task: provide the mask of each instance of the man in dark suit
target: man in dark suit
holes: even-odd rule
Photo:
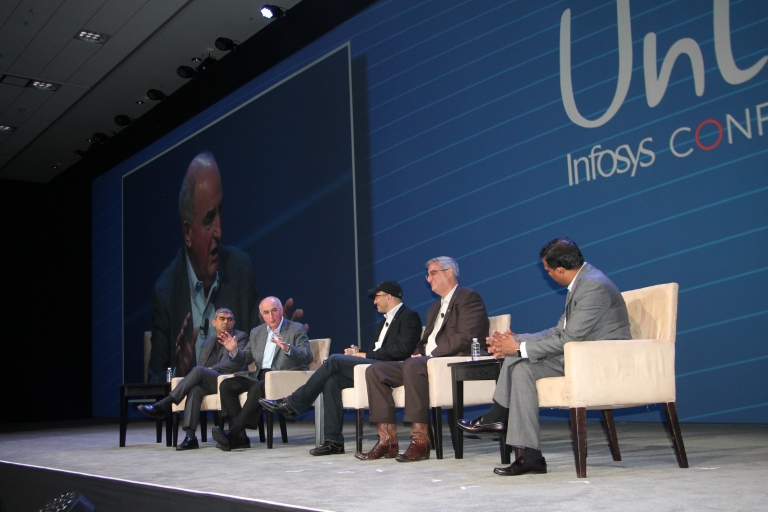
[[[496,331],[487,340],[490,353],[504,361],[494,395],[494,402],[488,413],[472,420],[458,420],[458,427],[471,433],[508,431],[506,443],[516,448],[516,460],[509,466],[494,469],[495,474],[507,476],[547,472],[546,462],[540,450],[539,411],[536,381],[542,378],[564,376],[564,344],[571,342],[602,340],[631,340],[630,326],[626,305],[617,287],[600,271],[585,261],[577,245],[568,238],[556,238],[547,243],[539,252],[544,268],[555,282],[568,288],[564,313],[555,327],[537,333],[516,335],[509,329],[503,333]]]
[[[223,345],[230,343],[244,349],[248,341],[248,336],[245,332],[234,330],[235,320],[232,311],[226,308],[221,308],[216,311],[212,324],[216,332],[203,343],[198,361],[198,365],[189,372],[171,392],[167,397],[152,405],[139,405],[138,410],[153,418],[164,418],[171,403],[178,404],[187,396],[184,412],[183,427],[186,435],[184,441],[176,446],[178,451],[198,448],[199,444],[195,434],[197,429],[202,401],[205,395],[217,393],[217,379],[219,375],[232,373],[243,369],[243,365],[232,360]]]
[[[472,338],[484,338],[488,332],[489,322],[484,302],[476,291],[459,286],[459,266],[453,258],[444,256],[428,260],[426,277],[434,293],[442,298],[428,310],[426,328],[414,354],[403,362],[379,362],[370,366],[366,371],[370,411],[370,421],[377,423],[379,440],[372,450],[366,453],[355,453],[356,457],[362,460],[396,457],[399,462],[408,462],[428,459],[430,451],[428,435],[429,407],[429,387],[427,371],[427,362],[430,357],[440,357],[470,355]],[[395,405],[391,389],[405,385],[405,406],[404,421],[412,423],[411,442],[404,454],[399,454],[395,420]]]
[[[263,409],[258,400],[264,396],[264,381],[266,372],[273,370],[307,370],[313,358],[305,328],[300,324],[283,318],[283,304],[275,297],[267,297],[258,305],[264,323],[253,329],[250,334],[250,340],[243,350],[231,340],[223,345],[234,363],[245,366],[255,362],[256,370],[237,373],[234,377],[224,380],[219,387],[223,415],[231,416],[231,428],[226,432],[214,426],[212,433],[220,449],[228,451],[234,448],[249,448],[250,443],[245,433],[246,426],[253,423]],[[249,392],[245,403],[241,408],[239,394]]]
[[[249,256],[238,248],[221,246],[222,230],[221,211],[223,200],[220,172],[213,156],[208,153],[201,153],[192,160],[183,180],[179,198],[179,209],[184,245],[156,283],[152,293],[151,307],[152,317],[152,348],[148,370],[149,381],[164,381],[167,367],[172,367],[177,377],[186,376],[198,358],[203,341],[208,337],[208,328],[217,306],[227,305],[246,332],[258,324],[257,304],[258,297]]]
[[[371,364],[381,361],[401,361],[409,357],[415,350],[421,331],[421,321],[419,315],[402,304],[403,291],[397,281],[385,281],[368,292],[369,297],[373,299],[378,312],[385,315],[378,326],[376,339],[366,352],[359,352],[352,349],[345,349],[345,354],[333,354],[309,379],[307,383],[285,398],[278,400],[261,399],[261,404],[267,409],[290,418],[307,410],[322,392],[324,399],[324,444],[309,451],[311,455],[319,456],[344,453],[342,389],[354,386],[354,367],[360,364]]]

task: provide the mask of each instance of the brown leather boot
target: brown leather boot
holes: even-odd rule
[[[424,423],[412,423],[411,443],[405,452],[397,456],[396,460],[399,462],[411,462],[425,460],[429,459],[430,451],[430,445],[428,433],[428,424]]]
[[[368,452],[355,452],[355,457],[361,460],[371,460],[383,458],[393,458],[397,456],[399,452],[398,442],[397,437],[396,424],[377,423],[377,431],[379,439],[373,449]]]

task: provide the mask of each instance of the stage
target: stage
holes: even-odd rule
[[[303,510],[359,511],[364,510],[507,510],[520,504],[526,510],[638,510],[763,510],[768,499],[768,428],[764,425],[716,424],[681,424],[690,469],[679,469],[668,437],[662,424],[616,423],[623,461],[613,462],[600,424],[588,423],[587,479],[576,479],[568,425],[561,422],[542,422],[542,448],[548,464],[548,474],[501,478],[491,471],[500,464],[498,444],[491,435],[465,438],[464,459],[455,460],[448,433],[445,429],[445,458],[415,463],[398,463],[392,459],[365,462],[354,459],[354,423],[345,423],[347,454],[314,458],[307,453],[315,444],[313,421],[288,422],[288,445],[277,441],[272,451],[258,441],[258,432],[248,430],[253,448],[225,453],[217,449],[211,437],[197,450],[179,452],[155,442],[154,422],[133,419],[128,428],[126,448],[118,448],[118,423],[98,421],[54,425],[3,425],[0,438],[0,512],[36,510],[63,492],[77,490],[87,497],[100,512],[130,510]],[[366,424],[365,450],[375,444],[375,428]],[[401,451],[405,449],[409,429],[398,424]]]

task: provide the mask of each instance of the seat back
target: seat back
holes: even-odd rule
[[[326,338],[322,339],[315,339],[309,340],[310,348],[313,355],[313,360],[309,367],[309,371],[315,371],[320,368],[324,361],[329,355],[331,340],[330,338]]]
[[[679,287],[677,283],[667,283],[623,292],[622,295],[626,303],[629,316],[632,339],[644,339],[667,340],[674,343],[676,338],[677,301]]]
[[[495,331],[503,332],[511,326],[511,314],[504,314],[500,315],[489,317],[489,336]]]
[[[151,331],[145,331],[144,334],[144,383],[148,382],[148,365],[150,360],[152,343],[151,342]]]

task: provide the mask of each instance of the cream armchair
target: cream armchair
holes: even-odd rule
[[[202,442],[207,442],[207,412],[211,410],[214,414],[214,421],[218,426],[221,421],[219,414],[221,409],[220,398],[218,392],[217,393],[204,396],[200,410],[200,422],[201,438]],[[173,405],[171,410],[173,423],[172,427],[173,437],[172,446],[177,447],[179,420],[179,413],[185,410],[186,397],[177,405]],[[184,377],[171,379],[171,391],[175,388]],[[226,376],[219,376],[217,380],[217,389],[221,382]]]
[[[565,376],[541,379],[537,383],[540,407],[566,409],[570,410],[577,478],[586,478],[586,410],[600,410],[607,427],[610,448],[615,461],[621,461],[612,410],[661,403],[665,412],[673,439],[673,447],[680,468],[687,468],[688,464],[677,415],[675,400],[675,349],[678,285],[670,283],[625,292],[622,294],[626,302],[630,320],[632,340],[612,340],[566,343],[565,348]]]
[[[430,396],[430,405],[432,412],[432,423],[435,454],[438,459],[443,459],[442,408],[448,408],[448,418],[452,441],[455,448],[456,422],[453,413],[452,378],[452,371],[448,364],[456,362],[461,362],[469,360],[470,356],[460,356],[456,357],[446,357],[432,358],[427,362]],[[464,383],[464,406],[487,404],[492,402],[496,382],[492,380],[472,381]],[[489,317],[489,334],[496,330],[502,332],[511,326],[511,314]],[[485,339],[480,339],[481,346],[485,348]],[[487,356],[483,358],[490,358],[493,356]]]
[[[310,348],[313,355],[313,361],[309,366],[309,371],[271,371],[266,373],[265,380],[265,398],[269,400],[277,400],[289,395],[307,382],[309,378],[323,363],[330,353],[331,338],[309,340]],[[267,412],[267,447],[271,449],[273,445],[273,430],[274,414]],[[282,442],[287,444],[287,435],[285,417],[278,415],[281,432]],[[247,392],[240,395],[241,404],[244,402]]]

